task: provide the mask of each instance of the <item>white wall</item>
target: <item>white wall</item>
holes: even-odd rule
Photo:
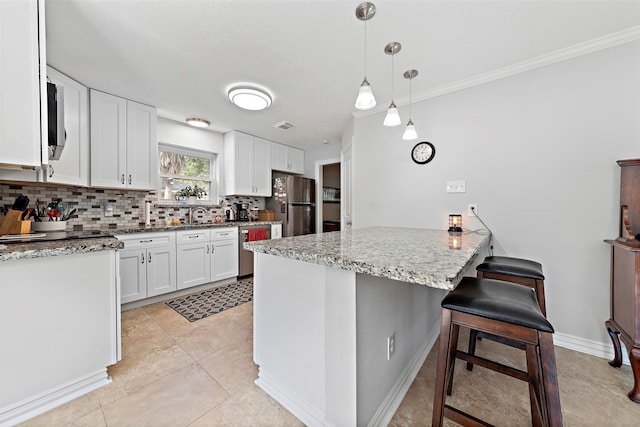
[[[495,234],[495,253],[538,260],[544,266],[548,315],[557,332],[611,346],[603,324],[609,317],[609,248],[602,240],[618,236],[619,216],[619,169],[615,160],[640,157],[640,41],[630,43],[415,104],[411,109],[420,140],[431,141],[436,147],[436,158],[428,165],[417,165],[410,160],[410,151],[415,143],[401,140],[402,126],[388,129],[382,126],[383,114],[356,119],[354,125],[354,226],[386,225],[445,229],[449,213],[465,213],[467,203],[477,203],[479,214]],[[466,179],[466,194],[445,194],[445,182],[454,179]],[[465,228],[480,228],[476,219],[463,216]],[[408,107],[400,111],[404,123],[408,117]]]
[[[160,117],[158,117],[158,123],[157,134],[159,143],[163,143],[215,153],[223,154],[223,134],[218,132],[197,128],[187,124]]]
[[[320,161],[330,159],[340,158],[340,150],[341,146],[337,143],[322,145],[312,149],[305,150],[305,167],[304,176],[315,179],[315,173],[316,161]]]

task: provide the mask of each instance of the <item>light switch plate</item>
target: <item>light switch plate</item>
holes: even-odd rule
[[[447,193],[462,193],[466,192],[466,184],[465,180],[454,180],[452,181],[447,181],[446,184],[446,189]]]

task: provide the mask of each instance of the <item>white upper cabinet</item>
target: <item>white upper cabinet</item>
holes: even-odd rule
[[[239,195],[271,197],[271,145],[269,141],[236,131],[232,131],[224,135],[225,195]]]
[[[157,113],[155,108],[91,89],[90,93],[91,119],[91,187],[99,187],[153,190],[157,188]]]
[[[255,175],[254,179],[256,190],[256,195],[270,197],[272,194],[271,171],[271,145],[270,141],[255,137],[254,141]]]
[[[273,142],[272,145],[272,169],[274,170],[292,173],[303,174],[304,172],[304,151],[302,150],[291,147],[281,144]]]
[[[45,64],[44,2],[32,0],[22,1],[0,1],[0,165],[12,167],[38,168],[47,161],[47,150],[42,150],[42,129],[46,129],[46,96],[41,100],[41,93],[46,94],[46,78],[40,79],[40,64]],[[41,13],[40,22],[37,16]],[[39,33],[42,39],[39,44]]]
[[[304,151],[296,148],[289,147],[288,154],[289,152],[289,158],[290,172],[294,173],[303,174],[305,165],[304,164]]]
[[[64,124],[66,136],[65,145],[59,160],[49,160],[49,165],[43,169],[43,181],[47,182],[81,186],[89,186],[90,143],[89,136],[89,96],[87,87],[52,68],[47,66],[47,75],[50,81],[64,89]]]
[[[158,173],[157,114],[156,108],[131,101],[127,101],[127,185],[129,189],[144,189],[153,190],[157,189]]]

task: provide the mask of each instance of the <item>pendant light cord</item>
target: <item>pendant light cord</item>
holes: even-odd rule
[[[392,91],[392,104],[394,101],[394,78],[393,80],[394,74],[394,58],[395,54],[392,54],[392,71],[391,75]]]
[[[412,78],[410,78],[410,105],[409,103],[410,114],[409,121],[413,120],[412,119],[412,84]]]
[[[367,61],[367,54],[366,50],[367,46],[367,30],[366,28],[367,24],[367,20],[365,20],[364,23],[364,77],[366,81]]]

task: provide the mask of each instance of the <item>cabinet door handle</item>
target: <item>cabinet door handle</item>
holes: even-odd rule
[[[144,264],[145,263],[145,259],[144,252],[141,256],[141,264]]]
[[[129,174],[128,184],[131,185],[132,183],[132,176],[133,175]]]
[[[122,174],[121,179],[121,184],[125,184],[125,174]]]
[[[215,247],[213,243],[211,246],[211,253],[214,253],[215,251]]]
[[[191,239],[195,238],[199,238],[199,235],[189,235],[188,238]]]
[[[207,246],[207,254],[211,253],[210,252],[210,248],[208,244]]]
[[[54,167],[53,169],[52,165],[48,165],[49,169],[49,178],[52,178],[54,174]]]
[[[220,236],[226,236],[230,233],[219,233]]]
[[[149,243],[153,242],[153,239],[149,239],[147,240],[141,240],[138,242],[143,243]]]
[[[150,263],[151,263],[151,258],[152,260],[151,253],[149,253],[148,256],[148,258],[147,262]]]

